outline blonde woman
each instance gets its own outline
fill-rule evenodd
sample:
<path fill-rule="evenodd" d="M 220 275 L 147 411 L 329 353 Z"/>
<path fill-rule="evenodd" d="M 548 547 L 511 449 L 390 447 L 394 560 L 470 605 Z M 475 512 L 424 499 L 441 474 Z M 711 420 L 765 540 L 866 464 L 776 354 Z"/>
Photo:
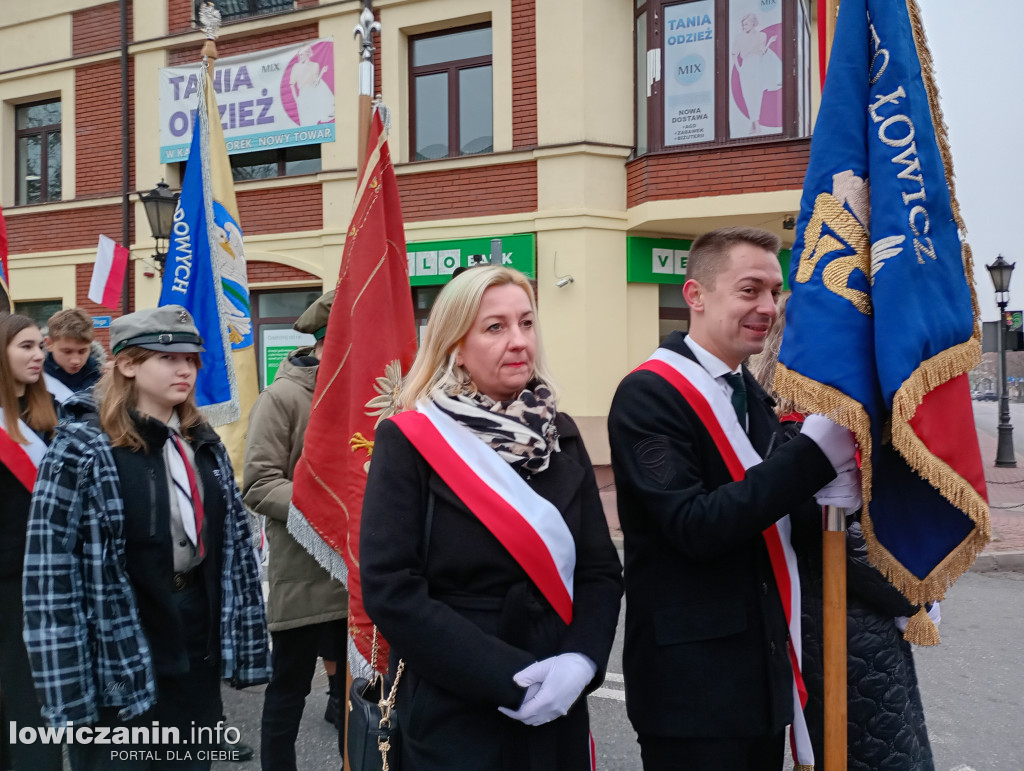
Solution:
<path fill-rule="evenodd" d="M 40 706 L 35 694 L 22 635 L 22 570 L 31 497 L 37 470 L 57 422 L 54 405 L 42 376 L 46 352 L 42 333 L 34 321 L 22 315 L 3 315 L 0 319 L 0 498 L 3 502 L 0 512 L 0 703 L 8 726 L 41 727 Z M 0 740 L 0 755 L 12 760 L 15 768 L 39 771 L 59 771 L 62 766 L 60 746 L 14 742 L 8 746 L 6 732 Z"/>
<path fill-rule="evenodd" d="M 209 769 L 209 749 L 223 738 L 216 733 L 221 714 L 220 682 L 223 677 L 239 688 L 268 680 L 267 632 L 259 574 L 246 515 L 225 448 L 196 407 L 193 394 L 203 342 L 188 312 L 180 306 L 166 306 L 122 316 L 110 325 L 114 365 L 96 387 L 98 411 L 87 393 L 75 395 L 64 406 L 76 419 L 62 424 L 40 468 L 32 503 L 25 562 L 25 639 L 44 715 L 55 726 L 88 724 L 109 729 L 160 726 L 160 736 L 132 749 L 151 750 L 152 756 L 118 765 L 104 744 L 68 744 L 72 769 L 139 768 Z M 164 731 L 176 729 L 188 750 L 166 740 Z"/>
<path fill-rule="evenodd" d="M 397 690 L 404 767 L 418 769 L 583 771 L 591 768 L 592 749 L 585 695 L 601 684 L 617 621 L 621 594 L 621 567 L 609 534 L 591 464 L 575 423 L 557 408 L 557 396 L 541 345 L 533 290 L 526 276 L 507 268 L 487 266 L 464 271 L 444 288 L 433 307 L 421 348 L 399 396 L 403 412 L 379 425 L 362 513 L 360 571 L 365 608 L 405 667 Z"/>

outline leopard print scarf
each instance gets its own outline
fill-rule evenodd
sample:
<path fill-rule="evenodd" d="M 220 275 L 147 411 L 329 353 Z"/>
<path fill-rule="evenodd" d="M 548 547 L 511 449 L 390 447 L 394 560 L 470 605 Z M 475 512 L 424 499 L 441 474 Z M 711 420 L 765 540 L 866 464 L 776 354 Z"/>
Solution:
<path fill-rule="evenodd" d="M 534 380 L 514 400 L 499 402 L 478 392 L 470 393 L 456 387 L 448 393 L 439 388 L 431 394 L 431 399 L 443 411 L 483 440 L 514 468 L 531 474 L 545 470 L 549 465 L 551 453 L 559 451 L 558 433 L 555 424 L 557 410 L 550 390 L 540 382 Z"/>

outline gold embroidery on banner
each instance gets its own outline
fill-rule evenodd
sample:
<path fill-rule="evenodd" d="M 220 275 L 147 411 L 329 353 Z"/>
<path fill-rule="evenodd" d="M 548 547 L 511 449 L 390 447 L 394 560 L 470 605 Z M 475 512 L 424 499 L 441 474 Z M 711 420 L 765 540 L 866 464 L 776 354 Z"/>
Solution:
<path fill-rule="evenodd" d="M 855 251 L 853 255 L 843 255 L 830 260 L 823 270 L 822 280 L 826 289 L 850 302 L 857 310 L 866 315 L 872 315 L 871 298 L 866 292 L 849 287 L 849 278 L 855 270 L 859 270 L 870 281 L 871 271 L 870 243 L 863 225 L 840 202 L 836 197 L 828 193 L 820 193 L 816 199 L 813 212 L 804 232 L 805 243 L 796 274 L 796 282 L 803 283 L 810 281 L 819 262 L 829 254 L 851 248 Z M 824 231 L 826 224 L 839 238 Z"/>

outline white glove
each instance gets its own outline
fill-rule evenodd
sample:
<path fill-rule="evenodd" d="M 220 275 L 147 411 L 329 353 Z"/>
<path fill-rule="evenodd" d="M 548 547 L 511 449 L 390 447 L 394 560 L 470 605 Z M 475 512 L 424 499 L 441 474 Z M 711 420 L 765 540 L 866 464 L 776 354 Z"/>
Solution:
<path fill-rule="evenodd" d="M 820 506 L 836 506 L 853 511 L 861 507 L 862 501 L 861 473 L 855 462 L 851 460 L 847 465 L 838 470 L 837 477 L 818 491 L 815 495 L 815 499 Z"/>
<path fill-rule="evenodd" d="M 578 653 L 566 653 L 533 663 L 513 676 L 517 684 L 527 689 L 527 694 L 519 710 L 513 711 L 500 706 L 498 710 L 507 716 L 532 726 L 542 725 L 566 714 L 596 674 L 596 665 L 587 657 Z"/>
<path fill-rule="evenodd" d="M 846 428 L 837 424 L 823 415 L 813 414 L 807 417 L 802 424 L 801 433 L 812 439 L 826 456 L 833 467 L 837 472 L 855 459 L 856 442 L 853 433 Z"/>

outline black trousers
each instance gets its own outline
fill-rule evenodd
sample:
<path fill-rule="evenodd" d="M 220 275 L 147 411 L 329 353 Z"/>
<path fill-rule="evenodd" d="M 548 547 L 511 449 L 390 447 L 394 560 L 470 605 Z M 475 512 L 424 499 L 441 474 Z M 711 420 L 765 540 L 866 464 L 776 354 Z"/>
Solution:
<path fill-rule="evenodd" d="M 152 727 L 155 721 L 160 729 L 159 740 L 164 738 L 164 729 L 177 729 L 177 741 L 127 745 L 72 744 L 68 747 L 72 771 L 154 771 L 159 768 L 180 771 L 208 771 L 212 763 L 211 751 L 219 750 L 219 740 L 216 729 L 223 713 L 220 689 L 220 664 L 209 653 L 209 609 L 205 588 L 199 583 L 172 595 L 183 623 L 190 670 L 182 674 L 161 674 L 161 662 L 155 662 L 157 699 L 155 705 L 146 713 L 128 721 L 119 721 L 116 708 L 101 708 L 98 725 L 112 728 Z"/>
<path fill-rule="evenodd" d="M 61 745 L 42 744 L 38 742 L 27 744 L 9 742 L 11 723 L 16 723 L 18 727 L 40 728 L 48 723 L 41 716 L 41 707 L 36 695 L 28 657 L 22 635 L 23 625 L 22 589 L 20 576 L 0 579 L 0 700 L 4 721 L 0 729 L 0 767 L 9 760 L 17 771 L 28 768 L 32 771 L 59 771 L 62 767 Z"/>
<path fill-rule="evenodd" d="M 99 721 L 93 727 L 103 726 L 112 728 L 152 727 L 154 720 L 160 726 L 162 739 L 163 729 L 177 728 L 179 742 L 122 745 L 68 744 L 72 771 L 104 771 L 111 768 L 120 771 L 153 771 L 157 769 L 172 769 L 176 771 L 206 771 L 211 768 L 211 750 L 217 750 L 216 724 L 221 720 L 222 706 L 220 691 L 219 666 L 195 666 L 185 674 L 157 679 L 157 703 L 151 710 L 129 721 L 120 721 L 115 708 L 101 708 Z M 134 757 L 122 751 L 136 751 Z"/>
<path fill-rule="evenodd" d="M 780 732 L 774 735 L 750 739 L 746 738 L 676 738 L 640 735 L 639 740 L 644 771 L 704 771 L 709 768 L 718 771 L 782 771 L 786 733 Z"/>
<path fill-rule="evenodd" d="M 346 620 L 309 625 L 272 633 L 272 676 L 265 692 L 261 731 L 261 766 L 264 771 L 293 771 L 296 767 L 295 745 L 300 723 L 324 636 L 333 633 L 336 640 L 344 641 L 346 637 Z M 344 678 L 344 658 L 339 661 L 339 675 Z M 345 650 L 342 642 L 338 650 Z"/>

